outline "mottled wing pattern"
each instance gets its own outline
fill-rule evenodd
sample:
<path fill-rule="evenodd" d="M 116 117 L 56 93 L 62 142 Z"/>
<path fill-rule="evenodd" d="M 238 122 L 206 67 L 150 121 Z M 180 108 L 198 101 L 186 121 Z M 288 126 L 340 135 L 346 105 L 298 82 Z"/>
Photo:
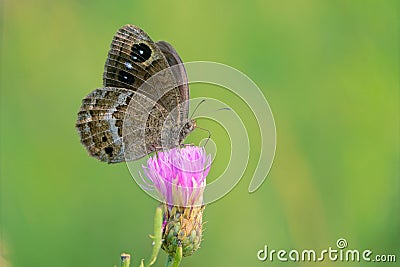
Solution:
<path fill-rule="evenodd" d="M 124 160 L 124 152 L 122 138 L 122 127 L 126 109 L 135 91 L 122 88 L 98 88 L 85 97 L 82 101 L 82 105 L 78 114 L 78 119 L 76 125 L 80 134 L 82 143 L 86 148 L 91 156 L 98 158 L 102 161 L 111 162 L 120 162 Z"/>
<path fill-rule="evenodd" d="M 157 149 L 153 143 L 160 143 L 160 140 L 154 140 L 159 130 L 159 124 L 167 118 L 168 113 L 164 108 L 142 94 L 124 88 L 106 87 L 95 90 L 83 99 L 81 108 L 78 114 L 78 120 L 76 125 L 81 135 L 81 141 L 87 149 L 90 155 L 106 162 L 113 163 L 121 162 L 127 160 L 136 160 Z M 123 125 L 129 129 L 123 132 Z"/>
<path fill-rule="evenodd" d="M 78 115 L 77 127 L 81 137 L 81 141 L 88 151 L 90 155 L 106 162 L 115 163 L 127 160 L 135 160 L 162 148 L 161 135 L 162 128 L 166 126 L 170 129 L 181 129 L 188 118 L 188 106 L 180 104 L 189 98 L 186 74 L 183 65 L 176 71 L 172 71 L 166 68 L 183 62 L 171 45 L 165 42 L 154 43 L 144 31 L 133 25 L 125 25 L 116 33 L 111 44 L 104 70 L 103 79 L 104 88 L 98 88 L 83 99 L 81 108 Z M 175 83 L 184 80 L 185 84 L 178 87 Z M 169 144 L 176 144 L 172 140 Z"/>

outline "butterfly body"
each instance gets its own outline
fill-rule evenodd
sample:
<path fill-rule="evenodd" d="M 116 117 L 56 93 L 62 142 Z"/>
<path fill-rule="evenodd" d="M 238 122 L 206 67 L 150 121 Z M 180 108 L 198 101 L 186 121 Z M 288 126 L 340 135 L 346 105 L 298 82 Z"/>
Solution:
<path fill-rule="evenodd" d="M 136 160 L 150 153 L 161 149 L 179 146 L 187 136 L 196 126 L 193 120 L 188 119 L 188 107 L 189 91 L 185 69 L 179 56 L 171 45 L 163 41 L 154 43 L 144 31 L 133 25 L 126 25 L 118 30 L 113 39 L 106 62 L 103 77 L 103 87 L 95 89 L 83 99 L 78 115 L 76 126 L 80 135 L 82 144 L 86 147 L 90 155 L 108 163 Z"/>

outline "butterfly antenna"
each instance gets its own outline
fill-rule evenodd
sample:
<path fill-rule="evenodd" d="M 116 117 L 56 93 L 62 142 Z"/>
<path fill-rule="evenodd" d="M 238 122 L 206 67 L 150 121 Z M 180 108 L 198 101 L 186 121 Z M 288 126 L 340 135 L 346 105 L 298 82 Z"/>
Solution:
<path fill-rule="evenodd" d="M 190 117 L 191 120 L 192 118 L 199 107 L 199 106 L 207 100 L 204 99 L 200 101 L 196 106 L 193 112 L 192 111 L 192 115 Z"/>
<path fill-rule="evenodd" d="M 225 107 L 224 108 L 220 108 L 214 111 L 228 110 L 231 111 L 231 108 Z"/>
<path fill-rule="evenodd" d="M 196 125 L 196 129 L 199 129 L 207 132 L 208 133 L 208 137 L 206 143 L 205 141 L 204 147 L 205 147 L 211 138 L 211 131 L 210 131 L 207 129 L 197 126 Z M 189 118 L 192 118 L 195 112 L 201 104 L 205 102 L 207 100 L 203 99 L 202 101 L 198 103 L 193 112 L 191 117 Z M 231 111 L 231 109 L 227 107 L 223 107 L 225 108 L 220 108 L 215 110 L 211 112 L 208 113 L 210 113 L 218 111 L 227 110 Z"/>
<path fill-rule="evenodd" d="M 227 107 L 223 107 L 225 108 L 221 108 L 214 110 L 203 113 L 201 115 L 213 114 L 214 112 L 226 110 L 228 111 L 232 111 L 232 109 Z"/>
<path fill-rule="evenodd" d="M 210 131 L 207 129 L 200 127 L 196 127 L 196 129 L 199 129 L 207 132 L 208 133 L 208 137 L 206 143 L 205 141 L 204 148 L 206 146 L 208 142 L 211 138 L 211 131 Z"/>

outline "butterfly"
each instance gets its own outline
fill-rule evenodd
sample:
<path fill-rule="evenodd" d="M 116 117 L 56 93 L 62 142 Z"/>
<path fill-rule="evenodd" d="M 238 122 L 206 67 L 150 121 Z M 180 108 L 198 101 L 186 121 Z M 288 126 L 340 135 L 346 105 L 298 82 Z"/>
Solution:
<path fill-rule="evenodd" d="M 136 160 L 161 149 L 179 146 L 190 132 L 194 130 L 197 122 L 188 118 L 189 106 L 189 90 L 186 72 L 181 59 L 175 49 L 166 41 L 153 42 L 149 36 L 139 27 L 132 25 L 125 25 L 119 29 L 113 38 L 105 65 L 103 77 L 103 87 L 95 89 L 83 99 L 78 115 L 76 126 L 82 143 L 90 155 L 104 162 L 113 163 Z"/>

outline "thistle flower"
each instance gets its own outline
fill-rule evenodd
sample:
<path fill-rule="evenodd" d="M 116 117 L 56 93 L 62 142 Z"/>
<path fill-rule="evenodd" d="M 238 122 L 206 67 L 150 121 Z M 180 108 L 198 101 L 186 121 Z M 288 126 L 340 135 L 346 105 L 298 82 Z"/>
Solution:
<path fill-rule="evenodd" d="M 170 256 L 174 256 L 178 246 L 182 246 L 183 256 L 188 256 L 192 254 L 199 248 L 202 236 L 202 214 L 204 209 L 203 200 L 203 194 L 206 184 L 206 177 L 210 169 L 211 157 L 207 156 L 204 148 L 193 146 L 186 146 L 182 148 L 176 148 L 158 153 L 147 160 L 147 165 L 142 167 L 149 181 L 145 183 L 149 188 L 153 187 L 158 192 L 160 199 L 164 202 L 163 241 L 162 247 Z"/>

